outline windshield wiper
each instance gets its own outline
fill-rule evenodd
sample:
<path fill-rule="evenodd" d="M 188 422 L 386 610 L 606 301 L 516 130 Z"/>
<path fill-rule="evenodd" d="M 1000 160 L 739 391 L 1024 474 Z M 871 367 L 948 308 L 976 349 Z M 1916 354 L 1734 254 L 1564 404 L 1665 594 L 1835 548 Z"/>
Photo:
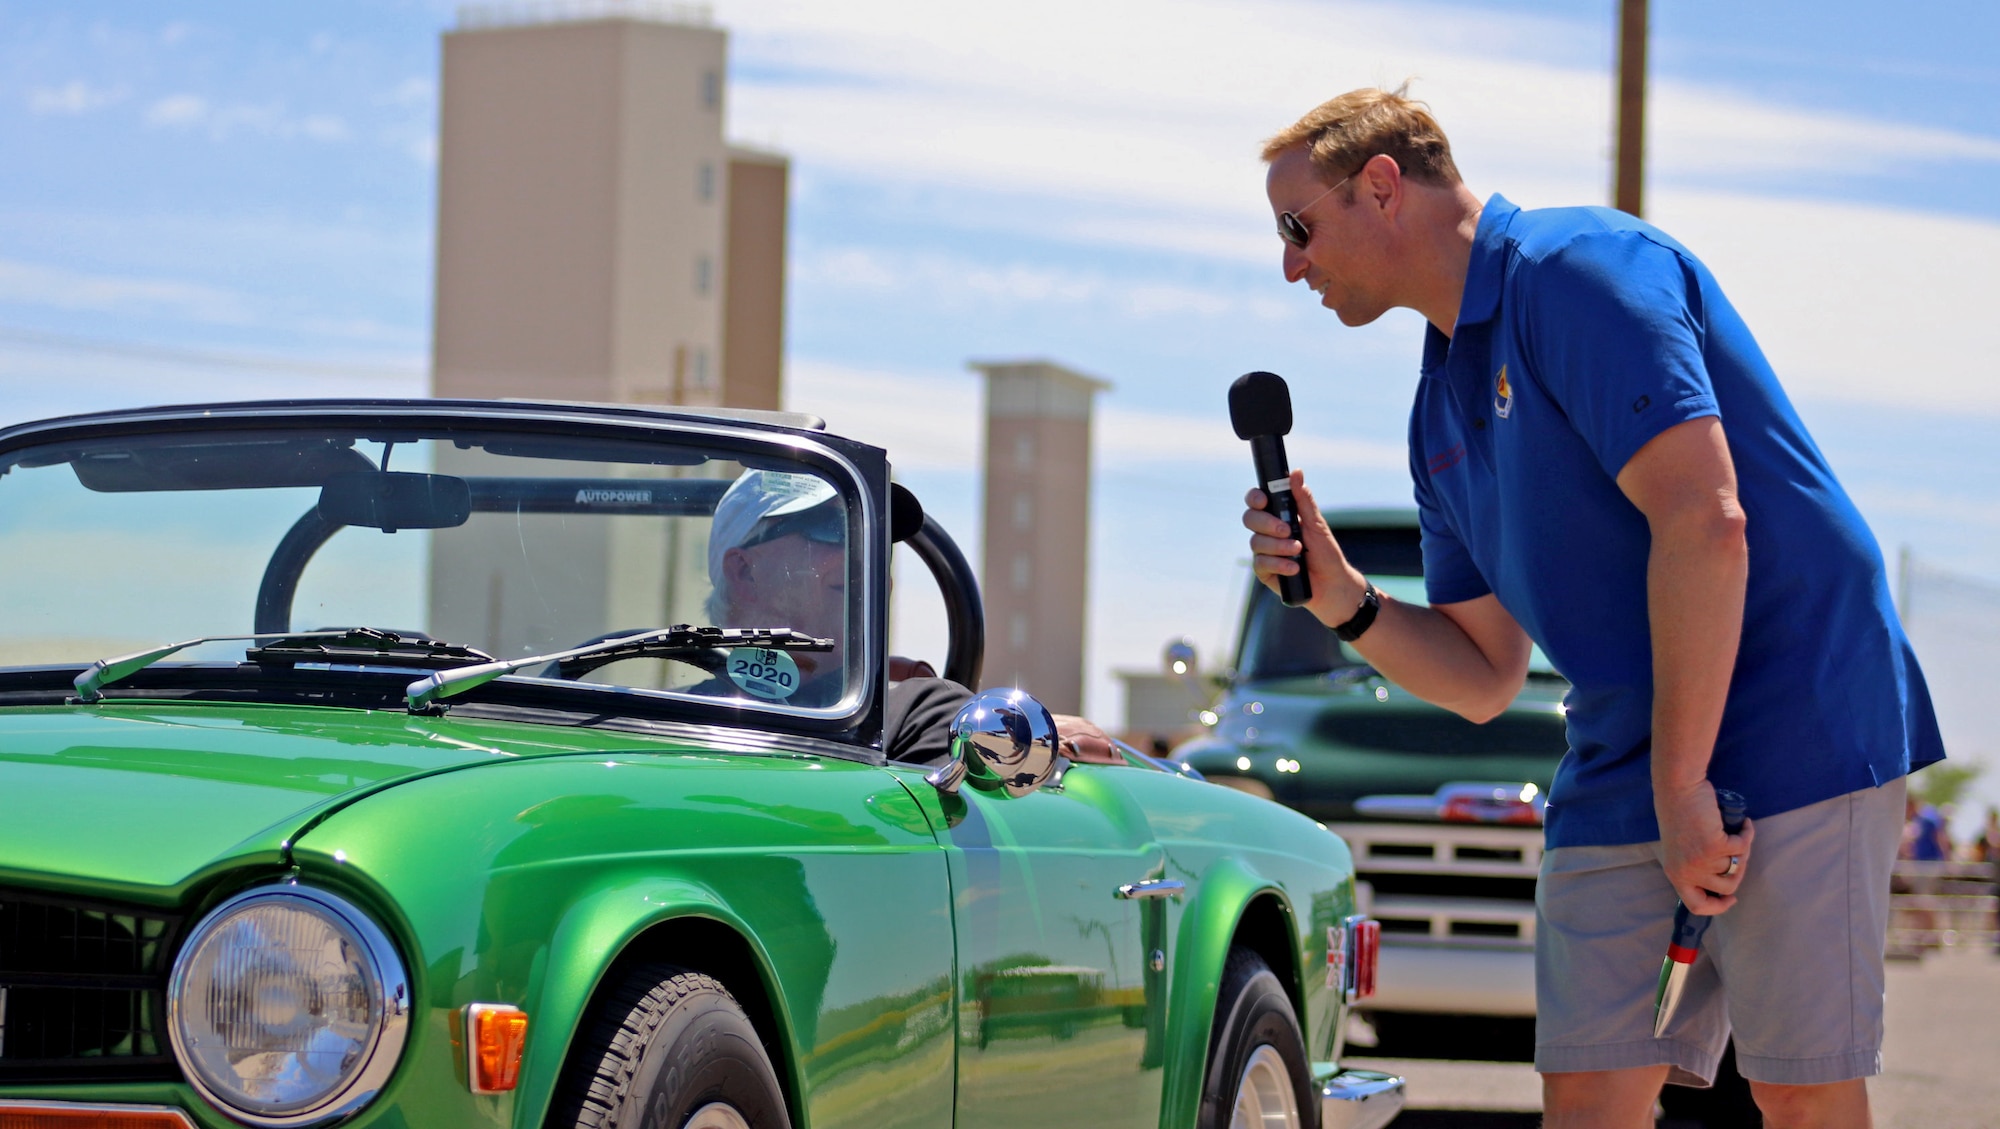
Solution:
<path fill-rule="evenodd" d="M 74 679 L 75 699 L 85 704 L 103 699 L 102 688 L 128 677 L 180 651 L 205 643 L 273 640 L 269 645 L 245 651 L 248 661 L 278 663 L 319 662 L 387 662 L 406 666 L 461 665 L 489 662 L 492 657 L 478 650 L 371 628 L 343 628 L 309 632 L 284 632 L 200 637 L 126 655 L 97 660 Z"/>
<path fill-rule="evenodd" d="M 492 662 L 493 656 L 476 648 L 366 627 L 327 633 L 291 634 L 269 644 L 246 651 L 248 661 L 271 665 L 326 664 L 445 668 Z"/>
<path fill-rule="evenodd" d="M 555 664 L 562 673 L 582 672 L 618 659 L 642 657 L 671 657 L 702 653 L 726 647 L 753 647 L 784 650 L 831 651 L 834 640 L 817 638 L 789 628 L 755 628 L 735 629 L 684 624 L 605 640 L 568 650 L 440 671 L 408 684 L 405 701 L 412 714 L 433 711 L 441 699 L 454 696 L 497 678 L 531 666 Z M 580 664 L 577 660 L 594 659 L 612 655 L 602 663 Z"/>

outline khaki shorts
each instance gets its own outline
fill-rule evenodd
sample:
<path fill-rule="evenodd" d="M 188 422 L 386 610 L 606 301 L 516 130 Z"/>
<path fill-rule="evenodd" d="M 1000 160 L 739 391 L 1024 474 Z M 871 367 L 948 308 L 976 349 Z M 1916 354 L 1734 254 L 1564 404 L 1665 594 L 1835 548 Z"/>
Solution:
<path fill-rule="evenodd" d="M 1665 1037 L 1652 1038 L 1656 986 L 1678 898 L 1663 874 L 1661 843 L 1551 849 L 1544 854 L 1538 887 L 1536 1069 L 1547 1074 L 1669 1065 L 1671 1083 L 1709 1086 L 1733 1028 L 1739 1069 L 1747 1079 L 1778 1084 L 1818 1084 L 1878 1074 L 1883 1033 L 1884 959 L 1890 876 L 1903 821 L 1905 780 L 1756 820 L 1756 840 L 1736 905 L 1713 921 Z"/>

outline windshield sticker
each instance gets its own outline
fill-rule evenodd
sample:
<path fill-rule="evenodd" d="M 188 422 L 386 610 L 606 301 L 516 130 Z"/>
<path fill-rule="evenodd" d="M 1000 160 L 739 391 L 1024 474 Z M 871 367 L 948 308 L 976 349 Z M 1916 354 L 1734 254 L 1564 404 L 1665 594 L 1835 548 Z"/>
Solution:
<path fill-rule="evenodd" d="M 574 505 L 601 505 L 605 504 L 620 505 L 651 505 L 653 501 L 653 492 L 648 489 L 622 489 L 584 488 L 576 491 Z"/>
<path fill-rule="evenodd" d="M 728 655 L 728 677 L 741 689 L 754 696 L 777 701 L 787 700 L 798 690 L 800 681 L 798 666 L 790 655 L 780 650 L 744 647 L 732 649 Z"/>

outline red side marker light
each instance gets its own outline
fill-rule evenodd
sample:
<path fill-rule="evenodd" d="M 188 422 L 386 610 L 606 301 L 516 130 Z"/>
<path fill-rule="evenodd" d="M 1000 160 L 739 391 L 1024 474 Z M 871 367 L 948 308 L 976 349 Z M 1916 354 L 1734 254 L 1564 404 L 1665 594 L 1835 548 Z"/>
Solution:
<path fill-rule="evenodd" d="M 1380 944 L 1380 922 L 1370 917 L 1353 923 L 1350 930 L 1353 940 L 1354 955 L 1351 961 L 1353 982 L 1349 995 L 1350 1001 L 1365 999 L 1375 995 Z"/>

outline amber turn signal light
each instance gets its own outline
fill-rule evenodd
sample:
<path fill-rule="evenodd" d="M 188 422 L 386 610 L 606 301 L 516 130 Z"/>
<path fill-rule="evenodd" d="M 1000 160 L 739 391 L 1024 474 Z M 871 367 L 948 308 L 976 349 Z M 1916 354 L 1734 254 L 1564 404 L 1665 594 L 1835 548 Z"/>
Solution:
<path fill-rule="evenodd" d="M 150 1106 L 101 1105 L 30 1101 L 0 1101 L 0 1129 L 193 1129 L 192 1123 L 182 1111 L 170 1107 Z"/>
<path fill-rule="evenodd" d="M 513 1005 L 476 1003 L 466 1008 L 466 1042 L 468 1061 L 468 1080 L 472 1093 L 487 1094 L 511 1091 L 517 1086 L 529 1019 L 528 1014 Z"/>

